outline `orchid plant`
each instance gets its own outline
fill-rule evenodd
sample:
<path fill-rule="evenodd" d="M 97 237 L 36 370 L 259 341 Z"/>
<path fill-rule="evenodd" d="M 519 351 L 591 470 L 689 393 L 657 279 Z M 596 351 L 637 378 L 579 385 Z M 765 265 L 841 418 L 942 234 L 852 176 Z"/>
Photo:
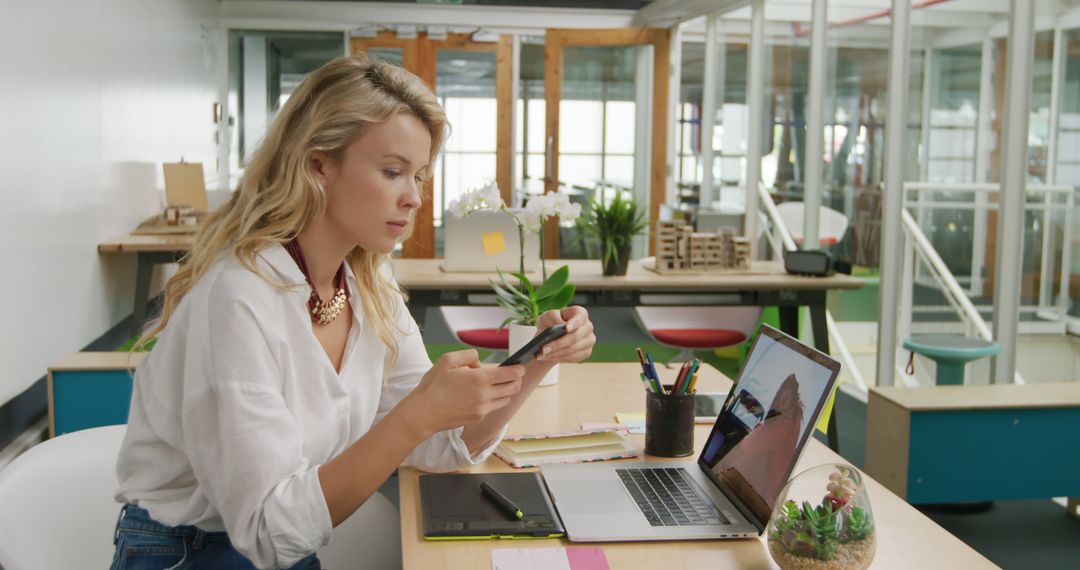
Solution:
<path fill-rule="evenodd" d="M 564 266 L 548 279 L 544 250 L 543 225 L 548 218 L 558 216 L 564 221 L 573 222 L 581 215 L 581 206 L 570 202 L 568 194 L 561 192 L 553 192 L 531 198 L 522 211 L 511 211 L 502 200 L 500 190 L 494 182 L 464 194 L 459 199 L 450 201 L 446 209 L 457 218 L 462 218 L 478 210 L 500 210 L 512 217 L 518 227 L 520 260 L 519 272 L 512 275 L 519 280 L 519 287 L 513 287 L 500 270 L 499 281 L 491 281 L 491 285 L 496 294 L 497 303 L 515 315 L 508 322 L 515 321 L 527 325 L 534 325 L 539 315 L 547 310 L 563 308 L 568 304 L 576 288 L 568 282 L 568 269 Z M 536 288 L 525 275 L 524 262 L 525 233 L 539 232 L 540 257 L 542 266 L 543 284 Z"/>

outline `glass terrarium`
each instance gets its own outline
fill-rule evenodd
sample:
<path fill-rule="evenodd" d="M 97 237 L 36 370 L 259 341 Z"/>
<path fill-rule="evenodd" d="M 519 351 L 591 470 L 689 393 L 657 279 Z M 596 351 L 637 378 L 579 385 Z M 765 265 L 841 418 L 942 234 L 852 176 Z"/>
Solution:
<path fill-rule="evenodd" d="M 806 470 L 789 481 L 783 490 L 770 520 L 767 537 L 770 554 L 781 569 L 865 569 L 874 558 L 876 541 L 875 528 L 869 498 L 859 473 L 854 467 L 844 464 L 826 464 Z"/>

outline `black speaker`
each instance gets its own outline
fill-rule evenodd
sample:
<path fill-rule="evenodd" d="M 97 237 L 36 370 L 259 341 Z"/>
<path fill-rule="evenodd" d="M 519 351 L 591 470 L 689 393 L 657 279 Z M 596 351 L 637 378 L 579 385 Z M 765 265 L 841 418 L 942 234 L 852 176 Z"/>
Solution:
<path fill-rule="evenodd" d="M 828 276 L 838 272 L 846 274 L 851 274 L 852 266 L 849 261 L 832 257 L 829 253 L 819 250 L 796 250 L 786 252 L 784 259 L 785 270 L 792 274 L 814 276 Z"/>

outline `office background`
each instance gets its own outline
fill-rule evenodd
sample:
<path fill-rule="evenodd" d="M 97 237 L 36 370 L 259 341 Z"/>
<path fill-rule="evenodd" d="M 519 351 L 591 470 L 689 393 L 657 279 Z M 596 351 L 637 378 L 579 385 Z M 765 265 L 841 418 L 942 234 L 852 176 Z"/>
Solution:
<path fill-rule="evenodd" d="M 45 406 L 44 370 L 59 357 L 97 342 L 105 347 L 126 334 L 136 261 L 129 256 L 102 256 L 94 248 L 99 241 L 125 233 L 160 208 L 161 164 L 182 159 L 204 163 L 212 204 L 219 202 L 236 180 L 241 138 L 239 125 L 229 132 L 234 144 L 224 144 L 222 122 L 237 116 L 235 108 L 217 121 L 211 105 L 229 94 L 231 42 L 282 31 L 321 41 L 338 36 L 342 54 L 348 49 L 348 32 L 361 23 L 434 20 L 439 8 L 427 5 L 322 2 L 175 0 L 27 1 L 5 2 L 0 27 L 0 77 L 8 78 L 0 92 L 0 197 L 0 216 L 9 237 L 0 249 L 2 316 L 0 329 L 0 449 L 38 422 Z M 933 26 L 930 17 L 914 16 L 913 42 L 937 35 L 949 40 L 926 67 L 920 54 L 912 54 L 909 134 L 910 178 L 939 183 L 983 182 L 996 176 L 987 148 L 976 143 L 980 120 L 982 41 L 1002 42 L 1009 3 L 954 0 L 955 13 Z M 1057 183 L 1077 184 L 1076 124 L 1051 121 L 1051 93 L 1056 72 L 1061 116 L 1080 113 L 1080 14 L 1075 1 L 1037 2 L 1031 131 L 1033 183 L 1047 182 L 1048 164 L 1058 164 Z M 883 95 L 888 25 L 867 23 L 847 25 L 838 35 L 829 85 L 870 86 L 841 96 L 827 153 L 845 152 L 846 123 L 859 118 L 864 99 Z M 692 144 L 693 108 L 704 97 L 695 74 L 703 72 L 705 25 L 699 24 L 682 38 L 680 78 L 685 86 L 670 134 L 678 157 L 671 185 L 701 183 L 701 166 Z M 1063 324 L 1060 332 L 1020 335 L 1016 368 L 1033 381 L 1075 380 L 1080 369 L 1080 349 Z M 510 10 L 491 10 L 490 29 L 542 37 L 544 27 L 627 27 L 635 23 L 635 10 L 586 10 L 569 17 L 557 8 L 527 12 L 528 26 Z M 745 101 L 746 39 L 723 46 L 725 71 L 718 116 L 730 126 L 745 120 L 737 105 Z M 717 130 L 716 198 L 745 178 L 745 165 L 729 156 L 731 134 L 746 127 Z M 782 137 L 774 142 L 764 178 L 796 192 L 799 184 L 787 170 L 803 168 Z M 809 23 L 809 8 L 774 23 L 772 14 L 793 7 L 768 1 L 770 35 L 795 34 Z M 805 92 L 807 46 L 796 41 L 794 48 L 774 48 L 769 59 L 775 67 L 789 59 L 804 62 L 788 78 Z M 976 288 L 969 249 L 941 250 L 966 287 Z M 831 20 L 853 19 L 888 6 L 884 2 L 832 3 Z M 529 141 L 516 164 L 516 176 L 542 169 L 543 141 Z M 849 162 L 851 171 L 828 173 L 843 186 L 843 178 L 881 179 L 881 164 Z M 951 244 L 948 227 L 964 221 L 945 213 L 934 226 L 936 245 Z M 599 168 L 617 170 L 634 148 L 606 149 Z M 868 320 L 852 319 L 852 337 L 872 338 L 876 305 Z M 721 31 L 736 38 L 748 28 L 745 17 L 726 20 Z M 1030 284 L 1023 294 L 1032 315 L 1039 311 L 1038 290 Z M 873 370 L 873 353 L 852 342 L 856 358 Z M 1004 62 L 997 58 L 993 90 L 1001 97 Z M 851 145 L 874 144 L 872 120 L 861 126 L 871 134 Z M 525 66 L 538 46 L 527 41 L 521 46 Z M 964 156 L 934 153 L 935 148 L 964 147 Z M 613 120 L 628 111 L 616 102 L 609 107 Z M 1055 49 L 1065 54 L 1059 71 L 1053 71 Z M 974 365 L 972 375 L 989 375 L 987 364 Z M 454 191 L 466 190 L 475 180 L 459 179 Z M 933 76 L 937 90 L 923 91 L 922 83 Z M 928 160 L 919 159 L 918 145 L 931 149 Z M 159 274 L 153 288 L 157 292 L 167 273 Z M 1074 301 L 1066 309 L 1071 317 L 1078 315 Z M 456 148 L 464 162 L 470 149 Z M 1057 136 L 1054 157 L 1047 145 Z M 836 307 L 842 312 L 856 305 L 843 303 Z M 1032 276 L 1042 270 L 1030 260 Z M 691 10 L 707 3 L 685 2 Z M 832 195 L 842 206 L 843 192 Z M 921 112 L 926 103 L 936 112 Z M 464 109 L 449 109 L 464 118 Z"/>

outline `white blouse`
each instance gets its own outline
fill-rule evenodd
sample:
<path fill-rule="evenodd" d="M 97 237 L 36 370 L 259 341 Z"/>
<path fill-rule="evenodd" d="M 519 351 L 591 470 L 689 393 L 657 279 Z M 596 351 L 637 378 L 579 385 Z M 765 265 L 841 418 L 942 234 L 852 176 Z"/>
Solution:
<path fill-rule="evenodd" d="M 295 262 L 281 245 L 272 245 L 259 252 L 259 267 L 272 281 L 300 286 L 280 290 L 243 266 L 229 253 L 221 255 L 180 303 L 156 345 L 136 371 L 128 428 L 118 459 L 118 501 L 137 504 L 159 522 L 170 526 L 194 525 L 206 531 L 227 531 L 233 546 L 260 568 L 289 567 L 330 541 L 332 525 L 316 469 L 361 437 L 419 384 L 421 377 L 432 367 L 417 326 L 400 297 L 395 312 L 399 336 L 397 365 L 388 368 L 388 351 L 372 326 L 366 326 L 355 275 L 346 271 L 353 316 L 339 374 L 313 333 L 306 303 L 311 291 Z M 459 428 L 435 434 L 412 451 L 405 462 L 426 471 L 447 471 L 484 461 L 502 436 L 471 458 Z"/>

